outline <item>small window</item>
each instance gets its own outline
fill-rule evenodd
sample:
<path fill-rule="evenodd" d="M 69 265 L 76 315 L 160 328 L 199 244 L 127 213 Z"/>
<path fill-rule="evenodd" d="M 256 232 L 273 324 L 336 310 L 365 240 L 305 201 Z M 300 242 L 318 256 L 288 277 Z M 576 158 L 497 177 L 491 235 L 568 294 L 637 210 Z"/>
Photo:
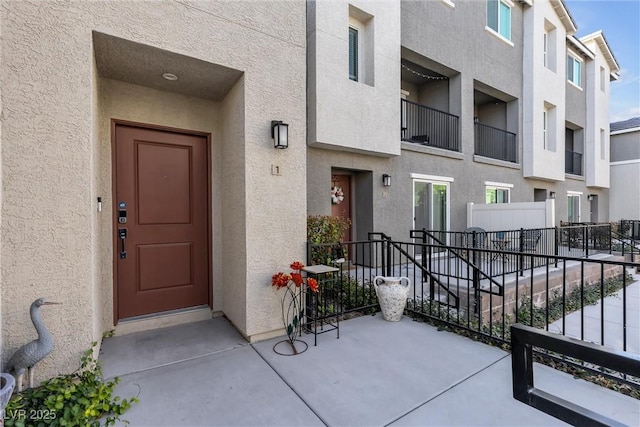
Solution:
<path fill-rule="evenodd" d="M 547 149 L 547 139 L 548 119 L 548 112 L 546 108 L 543 112 L 543 149 Z"/>
<path fill-rule="evenodd" d="M 548 68 L 548 58 L 547 60 L 548 54 L 548 33 L 545 31 L 543 34 L 543 62 L 544 66 Z"/>
<path fill-rule="evenodd" d="M 511 8 L 508 3 L 502 0 L 487 0 L 487 26 L 491 29 L 496 32 L 509 41 L 511 40 Z"/>
<path fill-rule="evenodd" d="M 574 84 L 579 87 L 581 87 L 581 68 L 582 62 L 578 59 L 571 55 L 567 55 L 567 79 Z"/>
<path fill-rule="evenodd" d="M 358 51 L 358 29 L 353 27 L 349 27 L 349 77 L 351 80 L 358 81 L 358 58 L 359 60 Z"/>
<path fill-rule="evenodd" d="M 606 154 L 606 144 L 605 133 L 604 129 L 600 129 L 600 156 L 601 160 L 605 160 Z"/>
<path fill-rule="evenodd" d="M 509 203 L 510 199 L 510 188 L 504 188 L 500 187 L 486 186 L 485 199 L 486 204 L 499 203 Z"/>
<path fill-rule="evenodd" d="M 605 90 L 605 77 L 606 79 L 605 69 L 602 67 L 600 67 L 600 89 L 603 93 Z"/>

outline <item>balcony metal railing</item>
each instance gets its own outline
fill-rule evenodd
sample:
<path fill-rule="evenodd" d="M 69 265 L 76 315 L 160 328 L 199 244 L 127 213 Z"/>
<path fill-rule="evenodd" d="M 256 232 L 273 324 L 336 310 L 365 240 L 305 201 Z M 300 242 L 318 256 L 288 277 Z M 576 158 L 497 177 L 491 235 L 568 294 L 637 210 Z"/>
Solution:
<path fill-rule="evenodd" d="M 583 175 L 582 170 L 582 153 L 572 152 L 574 151 L 565 151 L 565 173 L 570 174 L 582 176 Z"/>
<path fill-rule="evenodd" d="M 460 151 L 459 117 L 448 113 L 444 112 L 409 101 L 401 99 L 401 139 L 405 141 L 453 151 Z"/>
<path fill-rule="evenodd" d="M 510 162 L 514 163 L 518 163 L 518 154 L 516 134 L 480 123 L 475 123 L 475 154 L 482 156 Z"/>

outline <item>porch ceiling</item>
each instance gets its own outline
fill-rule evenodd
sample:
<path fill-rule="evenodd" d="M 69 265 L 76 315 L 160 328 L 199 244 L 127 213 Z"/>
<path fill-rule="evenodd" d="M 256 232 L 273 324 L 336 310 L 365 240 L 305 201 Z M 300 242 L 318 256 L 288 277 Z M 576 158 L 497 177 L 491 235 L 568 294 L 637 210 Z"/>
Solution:
<path fill-rule="evenodd" d="M 96 65 L 100 76 L 106 78 L 118 80 L 159 90 L 217 101 L 222 100 L 242 74 L 242 71 L 207 62 L 202 60 L 131 41 L 98 32 L 93 32 L 93 39 Z M 161 77 L 163 73 L 171 73 L 177 76 L 178 80 L 172 82 Z"/>

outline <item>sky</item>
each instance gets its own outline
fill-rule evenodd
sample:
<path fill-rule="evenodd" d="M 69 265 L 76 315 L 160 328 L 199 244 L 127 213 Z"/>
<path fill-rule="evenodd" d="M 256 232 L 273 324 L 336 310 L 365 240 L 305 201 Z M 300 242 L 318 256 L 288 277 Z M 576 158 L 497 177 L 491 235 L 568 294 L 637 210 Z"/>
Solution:
<path fill-rule="evenodd" d="M 577 38 L 602 30 L 621 70 L 619 80 L 611 82 L 610 111 L 610 123 L 640 116 L 640 0 L 564 0 L 567 7 L 575 22 L 578 29 Z"/>

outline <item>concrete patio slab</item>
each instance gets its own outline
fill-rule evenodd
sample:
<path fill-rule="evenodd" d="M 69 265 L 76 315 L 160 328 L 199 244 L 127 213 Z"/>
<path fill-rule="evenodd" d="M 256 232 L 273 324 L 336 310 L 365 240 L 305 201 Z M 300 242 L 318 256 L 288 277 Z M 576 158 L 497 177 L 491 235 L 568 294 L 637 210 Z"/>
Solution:
<path fill-rule="evenodd" d="M 124 376 L 116 392 L 122 396 L 139 395 L 140 404 L 134 406 L 122 417 L 129 421 L 131 426 L 313 426 L 324 425 L 304 403 L 255 352 L 249 345 L 207 356 Z"/>
<path fill-rule="evenodd" d="M 273 340 L 253 345 L 265 359 L 320 417 L 328 425 L 343 425 L 358 426 L 387 425 L 423 403 L 493 363 L 510 355 L 500 349 L 482 344 L 448 332 L 439 332 L 436 328 L 414 321 L 407 317 L 396 323 L 384 321 L 381 315 L 361 317 L 341 323 L 340 340 L 331 333 L 318 336 L 318 347 L 311 346 L 307 352 L 295 358 L 280 357 L 272 352 Z"/>
<path fill-rule="evenodd" d="M 311 345 L 305 353 L 292 357 L 276 355 L 272 348 L 279 338 L 251 345 L 247 344 L 225 318 L 106 339 L 101 358 L 106 373 L 119 373 L 121 381 L 114 394 L 124 397 L 138 396 L 140 401 L 122 417 L 134 426 L 210 426 L 367 425 L 564 425 L 560 421 L 512 399 L 510 353 L 404 317 L 400 322 L 385 322 L 380 315 L 351 319 L 340 324 L 340 339 L 332 332 L 318 336 L 318 346 L 313 346 L 313 336 L 307 334 L 302 338 Z M 542 366 L 536 367 L 535 386 L 630 425 L 639 425 L 640 402 Z"/>
<path fill-rule="evenodd" d="M 205 355 L 213 354 L 217 352 L 249 345 L 246 341 L 229 323 L 226 319 L 221 317 L 199 322 L 158 329 L 103 339 L 99 357 L 102 362 L 104 378 L 108 378 L 148 369 L 179 361 L 191 359 Z"/>
<path fill-rule="evenodd" d="M 511 385 L 511 357 L 509 356 L 488 367 L 467 380 L 433 399 L 393 424 L 395 426 L 554 426 L 567 424 L 532 407 L 513 399 Z M 576 380 L 572 376 L 555 370 L 544 365 L 534 364 L 534 383 L 536 387 L 625 424 L 636 427 L 640 422 L 640 401 L 582 380 Z"/>

